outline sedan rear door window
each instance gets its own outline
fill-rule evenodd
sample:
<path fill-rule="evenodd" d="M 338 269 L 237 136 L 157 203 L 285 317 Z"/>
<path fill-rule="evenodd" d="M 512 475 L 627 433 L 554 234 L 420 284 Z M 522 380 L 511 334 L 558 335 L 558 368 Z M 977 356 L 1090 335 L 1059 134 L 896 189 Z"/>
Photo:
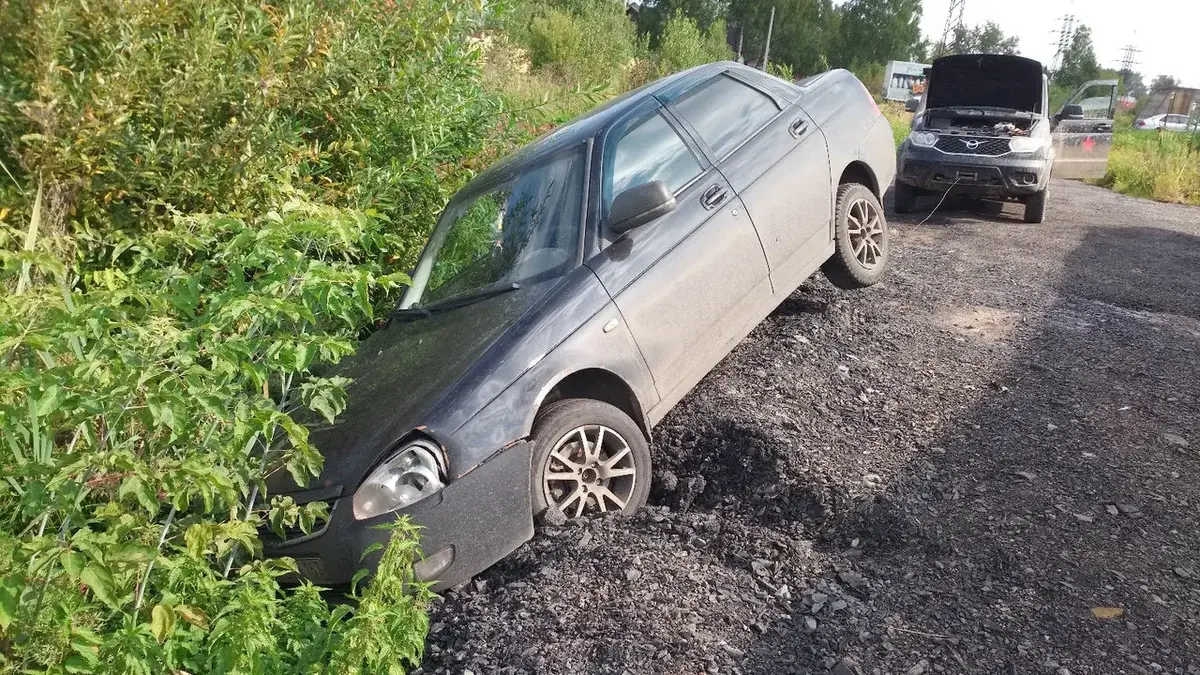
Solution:
<path fill-rule="evenodd" d="M 754 88 L 726 75 L 721 75 L 708 80 L 673 103 L 675 109 L 689 122 L 712 149 L 718 159 L 724 158 L 776 116 L 781 111 L 772 98 Z"/>

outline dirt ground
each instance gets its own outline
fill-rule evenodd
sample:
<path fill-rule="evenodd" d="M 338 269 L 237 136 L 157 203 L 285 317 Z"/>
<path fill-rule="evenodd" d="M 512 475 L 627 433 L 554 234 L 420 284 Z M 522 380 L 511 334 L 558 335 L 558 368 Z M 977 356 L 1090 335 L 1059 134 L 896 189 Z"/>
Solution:
<path fill-rule="evenodd" d="M 941 210 L 925 224 L 891 214 L 893 270 L 883 284 L 862 292 L 839 292 L 819 277 L 808 282 L 766 320 L 667 417 L 654 434 L 655 482 L 650 507 L 637 516 L 542 528 L 533 541 L 464 588 L 449 592 L 436 609 L 423 673 L 832 673 L 838 675 L 954 673 L 1083 675 L 1200 674 L 1200 208 L 1153 204 L 1077 183 L 1054 182 L 1045 225 L 1025 225 L 1016 206 L 990 216 L 960 209 Z"/>

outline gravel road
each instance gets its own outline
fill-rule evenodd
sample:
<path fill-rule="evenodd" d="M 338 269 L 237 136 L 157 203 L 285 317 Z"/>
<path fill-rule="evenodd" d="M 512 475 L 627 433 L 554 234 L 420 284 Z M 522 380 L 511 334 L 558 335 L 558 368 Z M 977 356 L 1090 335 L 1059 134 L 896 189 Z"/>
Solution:
<path fill-rule="evenodd" d="M 987 215 L 950 207 L 925 223 L 893 215 L 893 271 L 879 287 L 848 294 L 814 278 L 777 309 L 674 410 L 654 433 L 655 483 L 650 507 L 636 516 L 542 528 L 533 541 L 464 588 L 449 592 L 435 610 L 424 673 L 833 673 L 839 675 L 954 673 L 1096 675 L 1160 673 L 1200 675 L 1200 208 L 1155 204 L 1078 183 L 1054 182 L 1045 225 L 1024 224 L 1018 207 Z"/>

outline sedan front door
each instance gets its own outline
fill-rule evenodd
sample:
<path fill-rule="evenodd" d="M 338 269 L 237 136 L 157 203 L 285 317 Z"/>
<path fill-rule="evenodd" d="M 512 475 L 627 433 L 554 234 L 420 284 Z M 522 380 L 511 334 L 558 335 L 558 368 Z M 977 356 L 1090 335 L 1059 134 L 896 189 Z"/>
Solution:
<path fill-rule="evenodd" d="M 659 179 L 675 194 L 677 209 L 619 237 L 603 228 L 600 234 L 602 251 L 587 262 L 614 299 L 647 364 L 662 400 L 649 417 L 656 420 L 700 380 L 756 322 L 755 314 L 772 298 L 767 266 L 758 237 L 735 192 L 721 174 L 679 132 L 677 124 L 664 115 L 660 105 L 652 100 L 608 131 L 602 142 L 600 201 L 601 223 L 605 223 L 613 197 L 621 191 Z"/>

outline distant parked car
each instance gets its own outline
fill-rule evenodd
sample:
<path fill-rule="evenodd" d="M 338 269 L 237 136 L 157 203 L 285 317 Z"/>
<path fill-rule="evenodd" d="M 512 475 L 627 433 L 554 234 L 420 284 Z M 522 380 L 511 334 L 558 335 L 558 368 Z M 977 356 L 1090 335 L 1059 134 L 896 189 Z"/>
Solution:
<path fill-rule="evenodd" d="M 330 521 L 315 533 L 262 534 L 267 555 L 294 557 L 303 575 L 324 585 L 349 583 L 367 551 L 367 567 L 379 560 L 371 546 L 388 536 L 375 526 L 406 515 L 423 528 L 418 576 L 448 588 L 483 570 L 532 537 L 534 515 L 551 508 L 571 519 L 591 513 L 635 511 L 647 501 L 651 478 L 650 430 L 705 374 L 802 282 L 819 269 L 842 289 L 876 284 L 889 264 L 889 231 L 880 199 L 895 174 L 891 128 L 862 84 L 847 71 L 835 70 L 795 85 L 736 63 L 705 65 L 650 84 L 568 124 L 476 177 L 449 202 L 411 276 L 412 280 L 388 326 L 372 335 L 335 373 L 352 378 L 347 408 L 333 426 L 313 425 L 310 438 L 326 457 L 321 477 L 301 487 L 280 474 L 268 482 L 271 493 L 330 504 Z"/>
<path fill-rule="evenodd" d="M 1187 131 L 1189 128 L 1189 119 L 1187 115 L 1179 114 L 1161 114 L 1145 118 L 1140 118 L 1135 121 L 1134 127 L 1138 129 L 1154 130 L 1161 129 L 1172 131 Z"/>

